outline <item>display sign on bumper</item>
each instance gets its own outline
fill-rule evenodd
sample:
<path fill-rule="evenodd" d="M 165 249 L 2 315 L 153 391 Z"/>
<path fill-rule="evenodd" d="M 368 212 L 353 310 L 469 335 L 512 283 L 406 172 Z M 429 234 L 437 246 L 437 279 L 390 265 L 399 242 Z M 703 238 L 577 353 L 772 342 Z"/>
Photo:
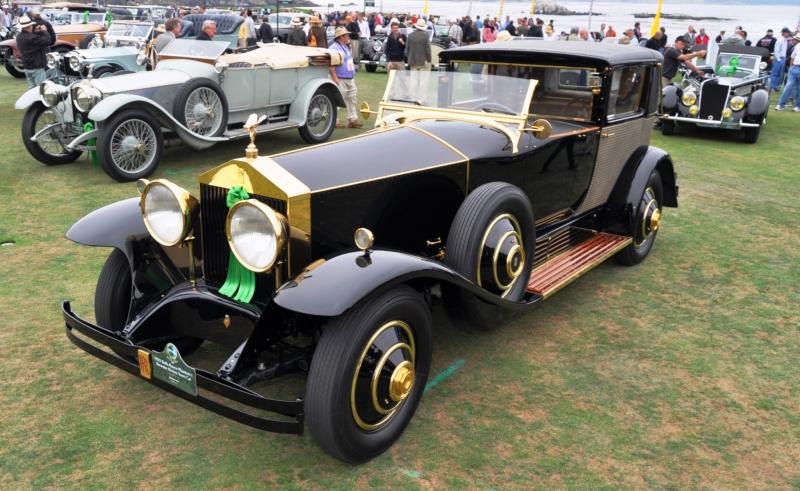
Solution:
<path fill-rule="evenodd" d="M 193 368 L 185 364 L 176 346 L 168 342 L 163 352 L 153 351 L 141 346 L 133 345 L 124 338 L 109 330 L 92 324 L 80 318 L 71 311 L 70 303 L 65 301 L 62 306 L 67 336 L 73 344 L 87 352 L 132 374 L 137 375 L 155 385 L 191 402 L 223 416 L 257 429 L 279 433 L 302 434 L 304 424 L 303 401 L 299 399 L 293 401 L 269 399 L 247 388 L 221 378 L 214 374 L 198 368 Z M 198 392 L 198 387 L 233 401 L 260 410 L 277 413 L 295 419 L 287 421 L 269 419 L 254 415 L 205 397 Z M 76 335 L 75 331 L 98 343 L 110 348 L 121 356 L 117 356 L 102 349 Z"/>

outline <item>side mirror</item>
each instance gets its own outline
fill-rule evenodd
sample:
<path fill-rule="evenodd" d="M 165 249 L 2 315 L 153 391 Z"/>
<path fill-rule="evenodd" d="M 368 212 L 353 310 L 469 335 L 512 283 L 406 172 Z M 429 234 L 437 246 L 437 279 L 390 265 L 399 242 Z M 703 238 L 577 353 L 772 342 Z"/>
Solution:
<path fill-rule="evenodd" d="M 550 137 L 552 133 L 552 126 L 547 120 L 541 119 L 536 119 L 532 125 L 525 128 L 524 131 L 528 131 L 532 132 L 534 136 L 538 139 L 546 139 Z"/>

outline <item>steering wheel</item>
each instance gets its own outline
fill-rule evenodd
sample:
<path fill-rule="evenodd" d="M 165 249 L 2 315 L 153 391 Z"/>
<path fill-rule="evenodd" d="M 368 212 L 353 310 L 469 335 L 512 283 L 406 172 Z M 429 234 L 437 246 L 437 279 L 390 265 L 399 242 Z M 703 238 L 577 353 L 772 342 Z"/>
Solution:
<path fill-rule="evenodd" d="M 491 109 L 493 108 L 498 109 L 503 112 L 514 115 L 518 114 L 518 111 L 515 111 L 502 104 L 494 102 L 483 102 L 478 104 L 471 108 L 471 110 L 479 110 L 484 108 Z"/>

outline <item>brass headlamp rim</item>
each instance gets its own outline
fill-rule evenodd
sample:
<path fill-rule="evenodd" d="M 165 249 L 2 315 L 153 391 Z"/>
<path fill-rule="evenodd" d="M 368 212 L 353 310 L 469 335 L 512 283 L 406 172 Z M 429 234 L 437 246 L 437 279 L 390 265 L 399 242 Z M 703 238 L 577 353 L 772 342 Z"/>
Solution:
<path fill-rule="evenodd" d="M 145 226 L 150 236 L 160 244 L 168 247 L 176 245 L 184 241 L 191 231 L 192 225 L 191 218 L 198 204 L 198 200 L 193 196 L 188 191 L 166 179 L 158 179 L 151 181 L 144 179 L 140 179 L 137 183 L 137 187 L 140 192 L 140 209 Z M 145 206 L 146 197 L 149 191 L 156 186 L 163 186 L 169 190 L 178 203 L 181 210 L 181 233 L 178 239 L 172 242 L 165 242 L 161 240 L 154 233 L 148 221 Z"/>
<path fill-rule="evenodd" d="M 271 271 L 276 264 L 287 242 L 287 237 L 288 221 L 283 215 L 277 212 L 267 205 L 255 199 L 249 199 L 240 201 L 233 205 L 227 214 L 225 226 L 225 231 L 230 251 L 244 267 L 254 272 L 262 273 Z M 275 255 L 267 266 L 262 268 L 256 268 L 246 262 L 238 253 L 232 242 L 231 229 L 231 221 L 237 210 L 246 206 L 252 206 L 262 213 L 275 232 L 276 242 L 276 251 Z"/>

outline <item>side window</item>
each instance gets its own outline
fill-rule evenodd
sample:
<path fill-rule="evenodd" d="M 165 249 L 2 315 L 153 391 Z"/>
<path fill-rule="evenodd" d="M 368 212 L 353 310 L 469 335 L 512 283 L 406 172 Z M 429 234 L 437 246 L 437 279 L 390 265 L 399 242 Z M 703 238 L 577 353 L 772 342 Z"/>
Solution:
<path fill-rule="evenodd" d="M 615 70 L 612 77 L 609 102 L 608 119 L 619 118 L 632 115 L 640 111 L 645 78 L 645 72 L 646 68 L 641 66 L 629 67 L 619 68 Z"/>
<path fill-rule="evenodd" d="M 531 105 L 530 113 L 545 117 L 560 118 L 582 121 L 591 120 L 594 97 L 594 88 L 599 86 L 599 76 L 592 70 L 573 68 L 566 68 L 546 67 L 533 76 L 539 80 Z"/>

